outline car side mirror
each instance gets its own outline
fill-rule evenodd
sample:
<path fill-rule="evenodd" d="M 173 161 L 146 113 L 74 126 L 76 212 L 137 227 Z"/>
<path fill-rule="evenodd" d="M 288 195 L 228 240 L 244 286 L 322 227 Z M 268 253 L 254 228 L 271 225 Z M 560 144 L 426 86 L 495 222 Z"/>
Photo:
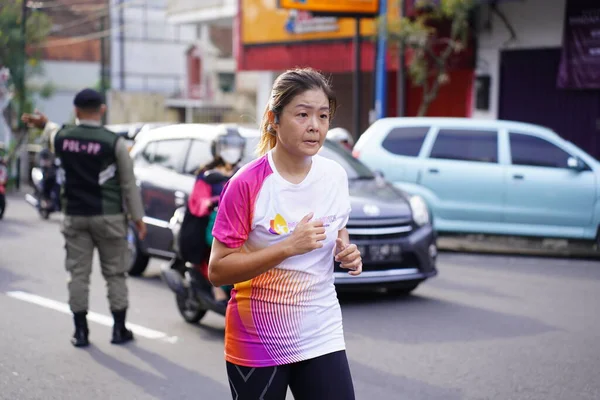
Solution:
<path fill-rule="evenodd" d="M 577 171 L 582 171 L 586 169 L 586 165 L 585 164 L 580 158 L 571 156 L 573 157 L 568 157 L 567 164 L 568 168 Z"/>

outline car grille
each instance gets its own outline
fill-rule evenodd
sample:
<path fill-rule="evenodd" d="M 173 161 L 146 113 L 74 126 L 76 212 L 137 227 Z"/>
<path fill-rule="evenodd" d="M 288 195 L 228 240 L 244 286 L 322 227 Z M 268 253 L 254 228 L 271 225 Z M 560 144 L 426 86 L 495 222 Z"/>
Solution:
<path fill-rule="evenodd" d="M 387 241 L 406 237 L 411 234 L 414 228 L 410 221 L 395 219 L 371 219 L 367 220 L 350 220 L 347 226 L 348 231 L 353 241 L 367 241 L 369 242 L 385 240 Z"/>
<path fill-rule="evenodd" d="M 356 244 L 365 255 L 371 251 L 370 248 L 381 245 L 389 245 L 393 247 L 401 247 L 401 255 L 396 260 L 394 256 L 392 259 L 375 257 L 364 260 L 364 271 L 371 271 L 410 268 L 419 268 L 420 264 L 418 258 L 409 246 L 405 245 L 401 246 L 397 239 L 407 238 L 415 229 L 411 222 L 404 219 L 367 219 L 361 220 L 351 219 L 347 225 L 347 228 L 350 235 L 351 242 Z M 336 271 L 343 271 L 339 267 L 336 262 Z"/>

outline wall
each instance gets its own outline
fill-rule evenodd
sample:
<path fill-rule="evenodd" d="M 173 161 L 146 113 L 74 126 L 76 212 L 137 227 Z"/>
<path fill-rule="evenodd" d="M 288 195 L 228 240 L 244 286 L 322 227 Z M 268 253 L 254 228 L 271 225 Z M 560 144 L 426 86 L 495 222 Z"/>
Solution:
<path fill-rule="evenodd" d="M 121 42 L 119 29 L 120 23 L 120 0 L 111 0 L 112 4 L 111 13 L 112 32 L 111 39 L 111 78 L 112 88 L 116 90 L 139 91 L 145 91 L 161 93 L 168 95 L 180 95 L 184 93 L 185 83 L 186 63 L 185 52 L 198 36 L 195 26 L 179 26 L 168 23 L 166 17 L 166 0 L 154 0 L 140 4 L 133 2 L 126 2 L 123 9 L 124 41 Z M 124 53 L 123 62 L 125 68 L 121 71 L 121 46 L 123 46 Z M 121 80 L 121 72 L 125 74 L 125 79 Z"/>
<path fill-rule="evenodd" d="M 499 3 L 498 7 L 506 17 L 516 32 L 516 39 L 509 41 L 511 34 L 496 14 L 491 17 L 491 30 L 481 32 L 479 36 L 478 62 L 476 75 L 491 75 L 490 106 L 489 112 L 473 109 L 473 118 L 494 119 L 498 118 L 500 59 L 500 53 L 502 49 L 514 49 L 560 47 L 562 43 L 563 27 L 563 20 L 566 0 L 528 0 L 524 2 L 519 1 Z M 484 11 L 480 22 L 482 26 L 486 21 L 488 13 Z"/>
<path fill-rule="evenodd" d="M 47 82 L 51 82 L 55 88 L 54 94 L 49 99 L 36 98 L 36 106 L 39 110 L 47 115 L 50 119 L 59 123 L 71 122 L 74 118 L 73 107 L 73 99 L 77 92 L 87 87 L 93 87 L 100 81 L 100 64 L 89 62 L 51 61 L 43 61 L 43 67 L 44 73 L 43 77 L 37 77 L 28 83 L 33 87 L 40 87 Z"/>
<path fill-rule="evenodd" d="M 112 90 L 107 93 L 108 117 L 107 124 L 114 124 L 134 122 L 161 122 L 166 121 L 179 122 L 179 114 L 175 111 L 166 107 L 165 100 L 165 96 L 159 94 L 123 92 Z"/>

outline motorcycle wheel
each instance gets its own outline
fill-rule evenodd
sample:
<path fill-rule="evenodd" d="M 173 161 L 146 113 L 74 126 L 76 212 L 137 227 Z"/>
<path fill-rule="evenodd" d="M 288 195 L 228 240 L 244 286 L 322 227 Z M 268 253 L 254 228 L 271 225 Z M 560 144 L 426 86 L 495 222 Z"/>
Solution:
<path fill-rule="evenodd" d="M 40 215 L 42 219 L 46 220 L 49 219 L 50 212 L 49 211 L 45 209 L 41 209 L 40 211 Z"/>
<path fill-rule="evenodd" d="M 195 324 L 199 322 L 204 316 L 208 310 L 201 309 L 199 304 L 195 301 L 190 301 L 189 295 L 184 295 L 176 294 L 176 300 L 178 309 L 185 321 L 191 324 Z"/>

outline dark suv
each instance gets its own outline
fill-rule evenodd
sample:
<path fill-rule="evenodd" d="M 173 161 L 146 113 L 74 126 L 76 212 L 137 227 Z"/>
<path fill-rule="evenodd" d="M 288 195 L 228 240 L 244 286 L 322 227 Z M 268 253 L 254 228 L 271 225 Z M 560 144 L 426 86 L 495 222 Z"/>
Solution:
<path fill-rule="evenodd" d="M 350 276 L 335 265 L 336 286 L 345 288 L 371 286 L 384 287 L 397 292 L 407 293 L 415 289 L 422 281 L 437 274 L 435 263 L 437 254 L 436 237 L 425 202 L 419 196 L 409 196 L 395 188 L 352 156 L 348 150 L 333 142 L 327 141 L 319 154 L 336 161 L 348 172 L 352 211 L 347 227 L 352 241 L 359 247 L 363 257 L 363 273 L 357 277 Z M 202 165 L 211 161 L 210 143 L 217 133 L 216 126 L 199 124 L 178 124 L 147 131 L 137 137 L 131 155 L 134 160 L 136 178 L 141 189 L 146 215 L 144 220 L 148 226 L 148 233 L 145 241 L 139 241 L 132 225 L 129 236 L 132 254 L 131 275 L 141 275 L 145 269 L 150 256 L 167 259 L 174 257 L 172 238 L 168 223 L 177 210 L 184 206 L 195 182 L 194 172 Z M 238 127 L 239 131 L 248 140 L 245 158 L 241 163 L 246 163 L 255 158 L 254 152 L 260 136 L 256 129 Z"/>

